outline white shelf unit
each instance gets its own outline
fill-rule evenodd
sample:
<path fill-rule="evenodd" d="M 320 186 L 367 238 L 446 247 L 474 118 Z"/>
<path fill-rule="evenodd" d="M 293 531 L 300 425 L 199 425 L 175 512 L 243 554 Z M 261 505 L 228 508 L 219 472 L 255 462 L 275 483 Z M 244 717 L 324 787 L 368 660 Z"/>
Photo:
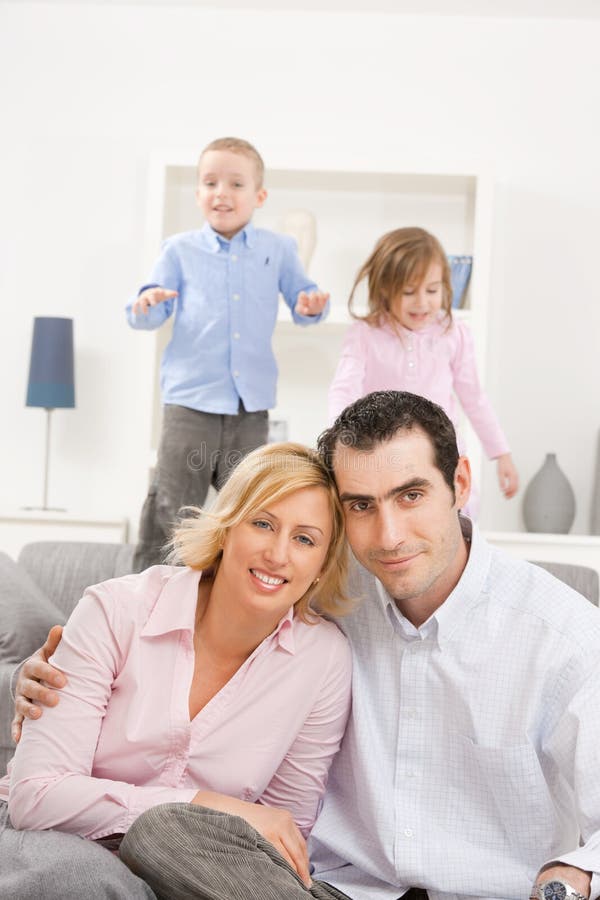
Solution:
<path fill-rule="evenodd" d="M 584 535 L 517 532 L 486 532 L 485 537 L 492 544 L 520 558 L 535 561 L 566 563 L 585 566 L 595 569 L 600 577 L 600 536 Z"/>
<path fill-rule="evenodd" d="M 4 510 L 0 512 L 0 548 L 15 559 L 24 545 L 36 541 L 84 541 L 126 543 L 129 536 L 129 524 L 127 519 L 123 518 L 110 519 L 102 517 L 89 518 L 89 516 L 58 510 L 33 510 Z"/>
<path fill-rule="evenodd" d="M 289 438 L 311 444 L 327 423 L 326 396 L 339 356 L 344 330 L 350 322 L 346 302 L 357 271 L 383 233 L 397 227 L 419 225 L 436 234 L 449 254 L 474 255 L 474 265 L 470 284 L 459 316 L 468 318 L 474 335 L 480 376 L 485 384 L 490 266 L 492 195 L 492 180 L 488 174 L 416 171 L 412 166 L 400 172 L 340 171 L 286 168 L 281 162 L 268 171 L 265 181 L 269 196 L 263 208 L 255 212 L 255 225 L 279 231 L 284 214 L 293 209 L 309 209 L 317 221 L 317 246 L 308 272 L 321 288 L 331 293 L 331 312 L 326 323 L 305 328 L 294 326 L 283 300 L 273 344 L 280 370 L 277 407 L 271 411 L 272 418 L 287 420 Z M 159 250 L 160 241 L 172 233 L 201 227 L 202 219 L 195 202 L 196 153 L 164 153 L 154 157 L 150 168 L 146 252 L 148 271 Z M 161 410 L 158 386 L 158 367 L 171 330 L 165 326 L 156 333 L 154 364 L 157 374 L 154 400 L 151 448 L 155 452 L 159 435 Z M 472 465 L 479 483 L 482 463 L 479 442 L 465 426 Z M 364 302 L 364 291 L 357 300 Z"/>

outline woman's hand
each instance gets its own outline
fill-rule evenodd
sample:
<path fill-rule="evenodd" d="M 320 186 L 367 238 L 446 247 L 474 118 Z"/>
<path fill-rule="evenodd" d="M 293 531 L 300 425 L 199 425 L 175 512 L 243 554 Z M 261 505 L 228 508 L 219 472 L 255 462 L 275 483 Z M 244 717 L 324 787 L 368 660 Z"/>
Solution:
<path fill-rule="evenodd" d="M 225 795 L 207 791 L 199 791 L 193 799 L 192 803 L 242 817 L 272 845 L 297 873 L 304 883 L 309 889 L 312 883 L 309 872 L 309 858 L 305 840 L 288 810 L 243 801 Z"/>
<path fill-rule="evenodd" d="M 38 719 L 42 714 L 42 709 L 31 701 L 35 701 L 43 706 L 55 706 L 59 701 L 59 697 L 56 691 L 44 686 L 41 681 L 47 682 L 57 688 L 63 688 L 67 682 L 66 677 L 59 670 L 48 664 L 48 660 L 55 651 L 62 637 L 62 626 L 57 625 L 50 628 L 45 644 L 24 662 L 19 672 L 15 690 L 15 714 L 11 724 L 11 734 L 14 742 L 18 743 L 21 736 L 23 718 Z"/>
<path fill-rule="evenodd" d="M 497 457 L 497 471 L 499 486 L 506 499 L 510 499 L 517 493 L 519 485 L 519 480 L 517 471 L 512 460 L 512 454 L 508 453 Z"/>

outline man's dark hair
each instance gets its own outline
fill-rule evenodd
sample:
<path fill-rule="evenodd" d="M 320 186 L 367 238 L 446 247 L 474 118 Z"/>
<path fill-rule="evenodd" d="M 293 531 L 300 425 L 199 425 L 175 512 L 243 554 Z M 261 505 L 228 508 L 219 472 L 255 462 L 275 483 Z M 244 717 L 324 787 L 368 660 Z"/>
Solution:
<path fill-rule="evenodd" d="M 378 444 L 390 440 L 400 430 L 420 429 L 430 438 L 434 452 L 434 462 L 454 495 L 454 476 L 459 457 L 454 426 L 442 408 L 438 405 L 420 396 L 408 392 L 388 391 L 379 391 L 368 394 L 344 409 L 332 426 L 318 437 L 317 450 L 332 474 L 335 454 L 338 445 L 369 453 Z"/>

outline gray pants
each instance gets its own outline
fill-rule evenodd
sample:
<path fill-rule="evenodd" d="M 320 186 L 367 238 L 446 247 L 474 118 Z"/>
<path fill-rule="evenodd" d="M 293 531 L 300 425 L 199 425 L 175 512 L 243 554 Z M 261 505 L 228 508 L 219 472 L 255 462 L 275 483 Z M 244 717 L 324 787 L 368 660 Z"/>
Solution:
<path fill-rule="evenodd" d="M 134 571 L 139 571 L 164 561 L 165 547 L 182 506 L 203 506 L 211 484 L 218 490 L 236 463 L 246 454 L 268 440 L 268 411 L 246 412 L 241 403 L 238 415 L 221 415 L 202 412 L 175 405 L 166 405 L 163 410 L 162 430 L 154 479 L 142 510 L 139 531 L 139 539 L 134 558 Z"/>
<path fill-rule="evenodd" d="M 32 900 L 37 897 L 46 900 L 144 900 L 156 900 L 155 895 L 147 884 L 137 877 L 114 855 L 100 845 L 77 836 L 57 831 L 15 831 L 10 824 L 6 803 L 0 801 L 0 897 L 12 900 Z"/>
<path fill-rule="evenodd" d="M 351 900 L 335 888 L 322 882 L 315 882 L 309 891 L 295 872 L 273 847 L 242 818 L 191 804 L 169 803 L 152 808 L 137 818 L 121 843 L 120 856 L 133 871 L 150 884 L 159 900 L 290 900 Z"/>

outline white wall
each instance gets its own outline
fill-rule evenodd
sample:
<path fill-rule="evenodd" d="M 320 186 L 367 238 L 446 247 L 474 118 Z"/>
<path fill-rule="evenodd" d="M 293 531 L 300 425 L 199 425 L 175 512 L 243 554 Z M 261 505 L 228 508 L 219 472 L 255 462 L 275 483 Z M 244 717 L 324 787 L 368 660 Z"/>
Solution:
<path fill-rule="evenodd" d="M 597 241 L 600 230 L 600 97 L 600 22 L 359 14 L 210 11 L 188 6 L 0 3 L 0 82 L 3 133 L 0 175 L 0 290 L 5 328 L 0 357 L 0 503 L 9 507 L 40 500 L 44 413 L 23 407 L 33 315 L 64 315 L 76 318 L 77 410 L 55 412 L 50 500 L 91 514 L 128 515 L 134 524 L 144 495 L 151 395 L 151 337 L 127 330 L 121 307 L 145 275 L 143 254 L 148 156 L 155 150 L 198 146 L 223 133 L 241 134 L 256 143 L 266 159 L 285 158 L 289 167 L 351 168 L 363 165 L 394 171 L 418 162 L 420 168 L 493 169 L 496 181 L 492 312 L 488 383 L 526 483 L 549 450 L 556 452 L 576 491 L 579 506 L 574 531 L 587 531 L 594 452 L 600 417 L 598 398 L 600 326 Z M 520 502 L 504 503 L 491 488 L 483 525 L 499 529 L 520 529 Z"/>

